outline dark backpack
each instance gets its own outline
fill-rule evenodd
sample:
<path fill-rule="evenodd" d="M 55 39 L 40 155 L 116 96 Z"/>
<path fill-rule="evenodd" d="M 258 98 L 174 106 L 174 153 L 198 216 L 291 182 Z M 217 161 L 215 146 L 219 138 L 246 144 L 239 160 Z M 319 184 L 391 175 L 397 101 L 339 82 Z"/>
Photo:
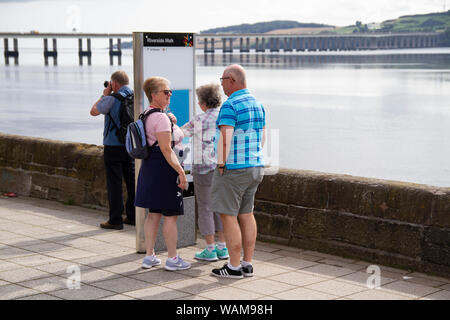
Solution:
<path fill-rule="evenodd" d="M 111 95 L 120 101 L 120 107 L 119 114 L 120 124 L 115 123 L 113 119 L 109 113 L 108 114 L 112 123 L 116 129 L 116 135 L 120 143 L 125 144 L 125 138 L 127 131 L 128 125 L 134 121 L 134 94 L 132 93 L 124 97 L 118 93 L 112 93 Z"/>
<path fill-rule="evenodd" d="M 158 143 L 157 139 L 152 146 L 148 146 L 147 142 L 145 130 L 145 120 L 151 113 L 158 112 L 163 112 L 161 109 L 155 108 L 148 111 L 144 111 L 135 122 L 131 122 L 128 126 L 125 141 L 125 146 L 128 153 L 132 158 L 137 159 L 147 159 L 149 156 L 153 147 Z M 171 130 L 173 135 L 173 125 L 172 121 L 169 116 L 171 124 Z M 172 149 L 174 146 L 174 141 L 172 141 Z"/>

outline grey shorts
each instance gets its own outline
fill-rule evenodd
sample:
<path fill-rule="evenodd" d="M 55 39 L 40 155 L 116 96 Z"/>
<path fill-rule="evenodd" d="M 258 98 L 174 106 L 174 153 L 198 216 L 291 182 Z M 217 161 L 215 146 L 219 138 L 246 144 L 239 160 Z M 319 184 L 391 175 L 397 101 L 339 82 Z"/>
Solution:
<path fill-rule="evenodd" d="M 223 175 L 220 175 L 217 168 L 214 172 L 212 190 L 212 211 L 224 214 L 235 216 L 242 213 L 248 213 L 253 212 L 255 194 L 258 186 L 262 181 L 264 174 L 264 167 L 252 167 L 249 168 L 229 170 L 225 169 Z"/>

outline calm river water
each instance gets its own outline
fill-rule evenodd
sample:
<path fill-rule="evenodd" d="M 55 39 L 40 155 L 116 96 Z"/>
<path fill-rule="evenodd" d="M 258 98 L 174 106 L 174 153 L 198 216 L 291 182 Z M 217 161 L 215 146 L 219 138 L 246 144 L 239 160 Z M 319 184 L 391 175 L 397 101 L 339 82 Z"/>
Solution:
<path fill-rule="evenodd" d="M 423 49 L 369 52 L 253 54 L 213 55 L 197 55 L 196 85 L 219 81 L 224 66 L 230 63 L 241 63 L 247 70 L 249 90 L 265 105 L 270 143 L 279 138 L 279 166 L 282 167 L 403 181 L 450 187 L 450 48 L 444 49 Z M 41 49 L 24 49 L 21 53 L 19 66 L 0 66 L 0 132 L 95 144 L 102 143 L 103 117 L 91 117 L 89 113 L 91 106 L 102 93 L 103 83 L 118 66 L 110 67 L 107 50 L 94 50 L 92 66 L 78 67 L 77 50 L 63 49 L 59 52 L 59 66 L 44 67 Z M 122 69 L 132 74 L 132 52 L 125 50 Z"/>

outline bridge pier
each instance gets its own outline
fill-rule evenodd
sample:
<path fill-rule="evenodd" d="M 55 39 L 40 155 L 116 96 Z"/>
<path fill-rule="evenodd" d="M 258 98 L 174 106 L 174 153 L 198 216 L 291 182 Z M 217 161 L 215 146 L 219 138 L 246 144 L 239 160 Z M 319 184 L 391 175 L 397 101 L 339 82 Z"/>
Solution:
<path fill-rule="evenodd" d="M 292 46 L 292 38 L 284 38 L 284 52 L 291 52 L 293 51 Z"/>
<path fill-rule="evenodd" d="M 310 46 L 311 38 L 305 38 L 304 41 L 304 51 L 308 51 L 309 53 L 310 49 Z"/>
<path fill-rule="evenodd" d="M 222 47 L 223 53 L 232 53 L 233 51 L 233 39 L 231 38 L 224 38 L 222 39 L 223 43 L 223 49 Z M 227 40 L 229 40 L 229 43 L 230 45 L 228 49 L 226 42 L 227 44 Z"/>
<path fill-rule="evenodd" d="M 292 44 L 293 42 L 292 47 L 293 51 L 300 51 L 300 38 L 292 38 Z"/>
<path fill-rule="evenodd" d="M 308 52 L 313 51 L 315 51 L 315 39 L 313 38 L 309 38 L 309 41 Z"/>
<path fill-rule="evenodd" d="M 312 38 L 308 37 L 309 38 L 305 38 L 305 51 L 309 52 L 312 51 Z"/>
<path fill-rule="evenodd" d="M 401 38 L 400 36 L 396 36 L 394 42 L 394 47 L 397 49 L 401 48 Z"/>
<path fill-rule="evenodd" d="M 209 52 L 214 53 L 215 51 L 215 39 L 213 38 L 211 38 L 211 48 Z"/>
<path fill-rule="evenodd" d="M 308 38 L 305 37 L 300 40 L 300 51 L 308 51 L 308 45 L 309 43 Z"/>
<path fill-rule="evenodd" d="M 246 41 L 246 46 L 244 49 L 244 39 L 242 38 L 240 38 L 240 52 L 250 52 L 250 47 L 249 42 L 250 40 L 247 36 Z"/>
<path fill-rule="evenodd" d="M 117 50 L 113 50 L 113 40 L 111 37 L 109 40 L 109 48 L 110 64 L 111 66 L 114 65 L 113 58 L 115 56 L 119 57 L 118 58 L 118 65 L 121 65 L 121 58 L 122 54 L 121 47 L 121 40 L 119 37 L 117 40 Z"/>
<path fill-rule="evenodd" d="M 270 52 L 279 52 L 279 38 L 270 38 Z"/>
<path fill-rule="evenodd" d="M 419 47 L 422 48 L 424 47 L 424 41 L 423 37 L 420 37 L 419 42 Z"/>
<path fill-rule="evenodd" d="M 83 51 L 82 39 L 80 37 L 79 40 L 79 65 L 82 66 L 83 64 L 83 57 L 87 57 L 89 67 L 91 64 L 91 59 L 92 55 L 91 46 L 91 40 L 89 37 L 87 40 L 87 50 L 85 51 Z"/>
<path fill-rule="evenodd" d="M 208 49 L 208 38 L 205 38 L 204 41 L 204 53 L 214 53 L 215 51 L 214 44 L 215 46 L 215 39 L 213 38 L 211 38 L 211 49 Z"/>
<path fill-rule="evenodd" d="M 351 39 L 350 37 L 346 37 L 344 43 L 344 50 L 348 51 L 351 50 Z"/>
<path fill-rule="evenodd" d="M 317 47 L 318 51 L 323 51 L 323 46 L 324 48 L 323 42 L 323 38 L 319 37 L 317 40 Z"/>
<path fill-rule="evenodd" d="M 389 37 L 386 39 L 387 45 L 387 49 L 392 49 L 393 47 L 393 37 Z"/>
<path fill-rule="evenodd" d="M 18 43 L 18 39 L 16 38 L 13 39 L 13 49 L 11 52 L 9 49 L 8 42 L 8 38 L 4 38 L 4 49 L 5 65 L 9 65 L 9 58 L 12 57 L 14 58 L 14 64 L 17 65 L 19 64 L 19 58 Z"/>
<path fill-rule="evenodd" d="M 44 40 L 44 60 L 45 66 L 48 66 L 49 64 L 48 58 L 51 57 L 53 58 L 53 65 L 56 66 L 57 66 L 57 42 L 56 38 L 53 38 L 53 50 L 49 51 L 48 48 L 48 40 L 46 37 Z"/>
<path fill-rule="evenodd" d="M 257 37 L 256 39 L 255 52 L 265 52 L 266 48 L 265 50 L 265 39 L 263 36 L 261 39 L 261 47 L 259 44 L 259 38 Z"/>
<path fill-rule="evenodd" d="M 338 40 L 339 45 L 338 46 L 339 51 L 344 51 L 345 49 L 345 37 L 340 37 Z"/>
<path fill-rule="evenodd" d="M 363 49 L 363 39 L 360 37 L 358 37 L 354 40 L 356 41 L 355 45 L 355 49 L 358 50 L 358 51 Z"/>

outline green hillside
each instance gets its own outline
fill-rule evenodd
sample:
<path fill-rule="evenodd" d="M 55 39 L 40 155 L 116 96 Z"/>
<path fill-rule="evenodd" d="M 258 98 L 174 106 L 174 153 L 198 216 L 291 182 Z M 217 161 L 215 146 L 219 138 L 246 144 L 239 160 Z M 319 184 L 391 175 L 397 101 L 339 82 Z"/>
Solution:
<path fill-rule="evenodd" d="M 435 13 L 420 15 L 408 16 L 404 16 L 397 18 L 399 19 L 384 21 L 382 24 L 382 28 L 383 32 L 436 32 L 443 31 L 447 28 L 450 28 L 450 10 L 442 13 Z"/>
<path fill-rule="evenodd" d="M 253 24 L 244 24 L 236 25 L 225 27 L 214 28 L 206 30 L 201 31 L 200 34 L 228 33 L 264 33 L 269 32 L 275 30 L 283 29 L 302 28 L 312 28 L 331 27 L 333 26 L 323 24 L 311 23 L 301 23 L 296 21 L 282 20 L 277 20 L 275 21 L 265 22 L 261 22 Z"/>
<path fill-rule="evenodd" d="M 334 33 L 344 34 L 353 33 L 397 33 L 420 32 L 441 32 L 446 30 L 450 30 L 450 10 L 446 12 L 425 14 L 416 15 L 402 16 L 396 19 L 388 20 L 381 23 L 379 27 L 371 28 L 366 24 L 358 22 L 354 25 L 334 29 Z"/>

